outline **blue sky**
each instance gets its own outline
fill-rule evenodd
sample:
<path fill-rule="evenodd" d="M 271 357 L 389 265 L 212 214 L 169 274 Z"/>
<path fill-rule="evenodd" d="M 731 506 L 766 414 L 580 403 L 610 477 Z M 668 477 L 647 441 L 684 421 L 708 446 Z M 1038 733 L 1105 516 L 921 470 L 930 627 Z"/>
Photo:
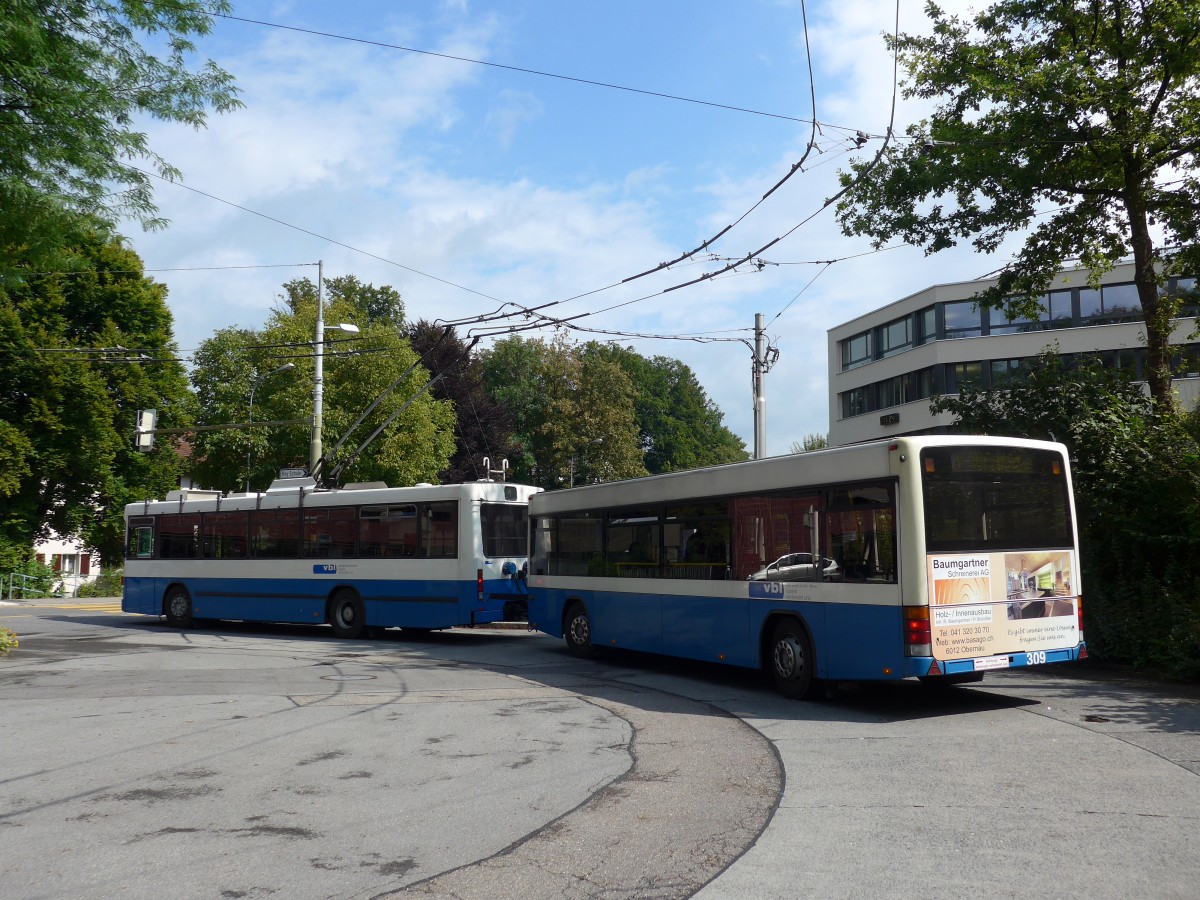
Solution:
<path fill-rule="evenodd" d="M 893 97 L 892 64 L 881 35 L 894 27 L 897 4 L 875 0 L 809 1 L 807 12 L 814 84 L 811 88 L 802 9 L 798 0 L 575 2 L 571 0 L 271 2 L 244 0 L 234 16 L 493 63 L 487 66 L 248 22 L 220 19 L 199 50 L 236 76 L 246 108 L 211 120 L 204 131 L 149 123 L 153 148 L 184 172 L 183 186 L 159 183 L 155 197 L 171 228 L 153 233 L 125 229 L 153 277 L 167 285 L 179 347 L 189 351 L 220 327 L 259 327 L 276 304 L 282 282 L 314 273 L 319 258 L 327 277 L 348 274 L 401 291 L 409 319 L 445 320 L 556 303 L 545 311 L 592 329 L 652 335 L 704 335 L 704 342 L 573 332 L 572 340 L 614 339 L 647 355 L 675 356 L 690 365 L 734 432 L 753 445 L 750 342 L 755 313 L 764 313 L 779 360 L 766 378 L 767 456 L 783 453 L 807 434 L 828 431 L 826 329 L 928 286 L 982 276 L 1003 262 L 962 249 L 927 258 L 911 247 L 870 254 L 867 241 L 842 237 L 830 210 L 816 215 L 852 159 L 876 152 L 888 123 Z M 813 91 L 820 130 L 804 168 L 710 249 L 720 257 L 739 257 L 794 229 L 761 257 L 768 263 L 663 294 L 721 265 L 700 257 L 622 286 L 619 282 L 693 248 L 745 214 L 800 159 L 812 135 Z M 529 69 L 750 110 L 743 112 L 500 68 Z M 920 3 L 900 0 L 901 30 L 924 30 Z M 920 106 L 900 102 L 895 131 L 921 116 Z M 860 150 L 848 138 L 859 129 L 873 138 Z"/>

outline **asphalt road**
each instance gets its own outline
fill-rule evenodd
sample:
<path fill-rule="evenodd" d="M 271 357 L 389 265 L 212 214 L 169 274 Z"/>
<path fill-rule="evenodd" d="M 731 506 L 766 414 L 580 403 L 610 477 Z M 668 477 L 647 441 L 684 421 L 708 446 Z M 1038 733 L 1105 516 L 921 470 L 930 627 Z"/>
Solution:
<path fill-rule="evenodd" d="M 23 646 L 0 662 L 0 893 L 5 897 L 645 897 L 757 898 L 786 897 L 1200 897 L 1200 699 L 1194 691 L 1061 668 L 1000 674 L 979 687 L 936 693 L 909 683 L 851 689 L 822 704 L 779 699 L 754 674 L 637 656 L 579 662 L 551 638 L 514 631 L 450 631 L 411 641 L 397 631 L 362 643 L 337 641 L 323 629 L 237 625 L 180 632 L 102 603 L 0 607 L 0 624 L 18 630 Z"/>

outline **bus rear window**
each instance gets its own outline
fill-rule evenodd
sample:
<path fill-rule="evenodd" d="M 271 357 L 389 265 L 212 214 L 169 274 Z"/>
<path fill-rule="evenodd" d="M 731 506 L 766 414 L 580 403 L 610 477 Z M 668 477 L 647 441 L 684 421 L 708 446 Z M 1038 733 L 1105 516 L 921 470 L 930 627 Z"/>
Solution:
<path fill-rule="evenodd" d="M 482 503 L 481 508 L 481 516 L 483 551 L 484 557 L 526 557 L 528 515 L 526 506 L 508 505 L 493 503 Z"/>
<path fill-rule="evenodd" d="M 1012 447 L 965 446 L 932 448 L 922 451 L 921 460 L 927 552 L 987 550 L 991 551 L 1074 546 L 1063 457 L 1053 450 Z"/>

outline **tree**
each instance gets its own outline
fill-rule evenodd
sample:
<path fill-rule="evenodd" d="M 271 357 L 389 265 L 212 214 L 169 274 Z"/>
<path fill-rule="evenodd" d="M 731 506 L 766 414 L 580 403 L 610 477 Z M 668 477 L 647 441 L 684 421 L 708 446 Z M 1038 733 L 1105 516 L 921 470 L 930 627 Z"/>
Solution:
<path fill-rule="evenodd" d="M 180 173 L 150 149 L 146 135 L 133 126 L 142 115 L 201 128 L 210 107 L 222 113 L 240 106 L 231 77 L 211 62 L 191 71 L 192 36 L 208 34 L 213 16 L 231 9 L 223 0 L 6 0 L 0 20 L 0 275 L 13 276 L 20 260 L 33 261 L 36 267 L 54 267 L 93 231 L 111 235 L 117 221 L 129 216 L 149 228 L 162 226 L 152 199 L 151 175 L 135 166 L 143 160 L 161 178 L 176 179 Z M 159 55 L 142 47 L 139 34 L 163 48 Z"/>
<path fill-rule="evenodd" d="M 133 429 L 137 409 L 157 408 L 160 428 L 187 425 L 190 413 L 186 375 L 175 354 L 165 288 L 142 275 L 140 259 L 118 241 L 96 238 L 73 250 L 86 267 L 70 274 L 26 274 L 20 282 L 0 289 L 0 443 L 0 509 L 0 542 L 27 552 L 52 529 L 63 535 L 78 536 L 108 561 L 121 559 L 124 536 L 123 509 L 127 501 L 160 495 L 178 483 L 180 464 L 174 439 L 160 435 L 153 452 L 142 455 L 133 448 Z"/>
<path fill-rule="evenodd" d="M 1124 373 L 1087 360 L 1067 366 L 1053 349 L 1045 352 L 1022 380 L 1001 391 L 965 386 L 960 395 L 939 397 L 930 404 L 934 412 L 950 411 L 956 415 L 955 428 L 965 432 L 1059 440 L 1069 446 L 1077 503 L 1085 599 L 1085 631 L 1091 650 L 1106 659 L 1159 669 L 1181 677 L 1200 677 L 1200 580 L 1193 563 L 1200 555 L 1200 419 L 1162 410 Z"/>
<path fill-rule="evenodd" d="M 460 339 L 453 330 L 421 320 L 405 329 L 408 339 L 428 370 L 443 377 L 431 389 L 434 398 L 453 402 L 456 417 L 455 430 L 456 448 L 440 478 L 443 483 L 467 482 L 487 477 L 483 462 L 486 456 L 494 468 L 516 451 L 512 443 L 512 419 L 505 407 L 495 401 L 484 389 L 484 368 L 482 360 L 471 352 L 471 347 Z"/>
<path fill-rule="evenodd" d="M 316 324 L 316 298 L 290 288 L 304 281 L 285 285 L 285 307 L 275 310 L 262 330 L 224 329 L 202 344 L 196 356 L 193 376 L 200 424 L 248 423 L 250 390 L 255 387 L 253 417 L 255 422 L 303 420 L 301 424 L 197 432 L 195 440 L 193 474 L 204 486 L 227 491 L 264 488 L 278 468 L 308 465 L 315 363 L 312 343 Z M 412 348 L 391 322 L 368 322 L 366 314 L 345 297 L 337 297 L 326 306 L 325 321 L 358 323 L 362 332 L 354 338 L 331 331 L 326 337 L 323 404 L 324 477 L 338 475 L 341 482 L 378 480 L 396 486 L 434 480 L 447 463 L 454 448 L 452 405 L 428 393 L 429 374 Z M 381 426 L 383 430 L 355 460 L 350 455 Z M 352 425 L 378 399 L 379 403 L 354 431 Z M 295 368 L 271 375 L 289 362 Z"/>
<path fill-rule="evenodd" d="M 906 66 L 905 96 L 941 100 L 929 119 L 909 127 L 907 137 L 875 163 L 859 163 L 841 177 L 847 192 L 838 207 L 839 222 L 847 235 L 869 235 L 877 247 L 898 237 L 933 253 L 969 239 L 981 253 L 995 252 L 1009 235 L 1028 233 L 1021 251 L 1001 271 L 996 286 L 978 295 L 980 304 L 1004 311 L 1009 318 L 1036 317 L 1041 298 L 1066 260 L 1077 257 L 1096 279 L 1120 260 L 1131 256 L 1148 339 L 1147 378 L 1153 399 L 1164 408 L 1172 403 L 1169 337 L 1181 299 L 1159 293 L 1165 274 L 1194 274 L 1200 266 L 1197 160 L 1200 133 L 1200 5 L 1182 0 L 1001 0 L 967 22 L 928 2 L 933 34 L 887 38 Z"/>
<path fill-rule="evenodd" d="M 404 326 L 404 305 L 400 293 L 390 285 L 377 286 L 359 280 L 356 276 L 350 274 L 326 279 L 323 283 L 324 298 L 327 304 L 336 301 L 344 301 L 357 311 L 356 321 L 366 320 L 367 324 L 382 324 L 400 328 Z M 284 284 L 284 293 L 280 298 L 294 315 L 305 304 L 315 305 L 318 291 L 316 283 L 308 278 L 294 279 Z"/>
<path fill-rule="evenodd" d="M 514 479 L 551 488 L 645 475 L 635 414 L 631 381 L 619 365 L 595 354 L 581 353 L 561 337 L 551 341 L 527 340 L 514 336 L 498 342 L 483 355 L 484 383 L 490 395 L 512 415 L 515 453 L 510 457 Z"/>
<path fill-rule="evenodd" d="M 828 441 L 828 434 L 812 433 L 805 435 L 801 442 L 793 442 L 790 448 L 791 453 L 800 453 L 811 452 L 816 450 L 825 449 L 829 446 Z"/>
<path fill-rule="evenodd" d="M 632 382 L 634 406 L 645 467 L 649 473 L 654 474 L 740 461 L 748 458 L 744 442 L 723 425 L 723 414 L 708 397 L 690 367 L 678 360 L 660 356 L 649 359 L 628 348 L 592 342 L 582 348 L 581 353 L 595 355 L 618 364 Z"/>

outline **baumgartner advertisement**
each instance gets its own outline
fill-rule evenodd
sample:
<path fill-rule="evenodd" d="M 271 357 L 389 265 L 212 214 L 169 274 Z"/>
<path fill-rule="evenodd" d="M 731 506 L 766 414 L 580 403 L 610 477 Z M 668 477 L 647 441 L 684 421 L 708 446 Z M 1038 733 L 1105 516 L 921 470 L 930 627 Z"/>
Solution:
<path fill-rule="evenodd" d="M 995 655 L 1049 650 L 1075 646 L 1079 640 L 1075 559 L 1071 550 L 929 555 L 927 561 L 931 608 L 931 625 L 934 657 L 940 660 L 991 657 Z"/>

